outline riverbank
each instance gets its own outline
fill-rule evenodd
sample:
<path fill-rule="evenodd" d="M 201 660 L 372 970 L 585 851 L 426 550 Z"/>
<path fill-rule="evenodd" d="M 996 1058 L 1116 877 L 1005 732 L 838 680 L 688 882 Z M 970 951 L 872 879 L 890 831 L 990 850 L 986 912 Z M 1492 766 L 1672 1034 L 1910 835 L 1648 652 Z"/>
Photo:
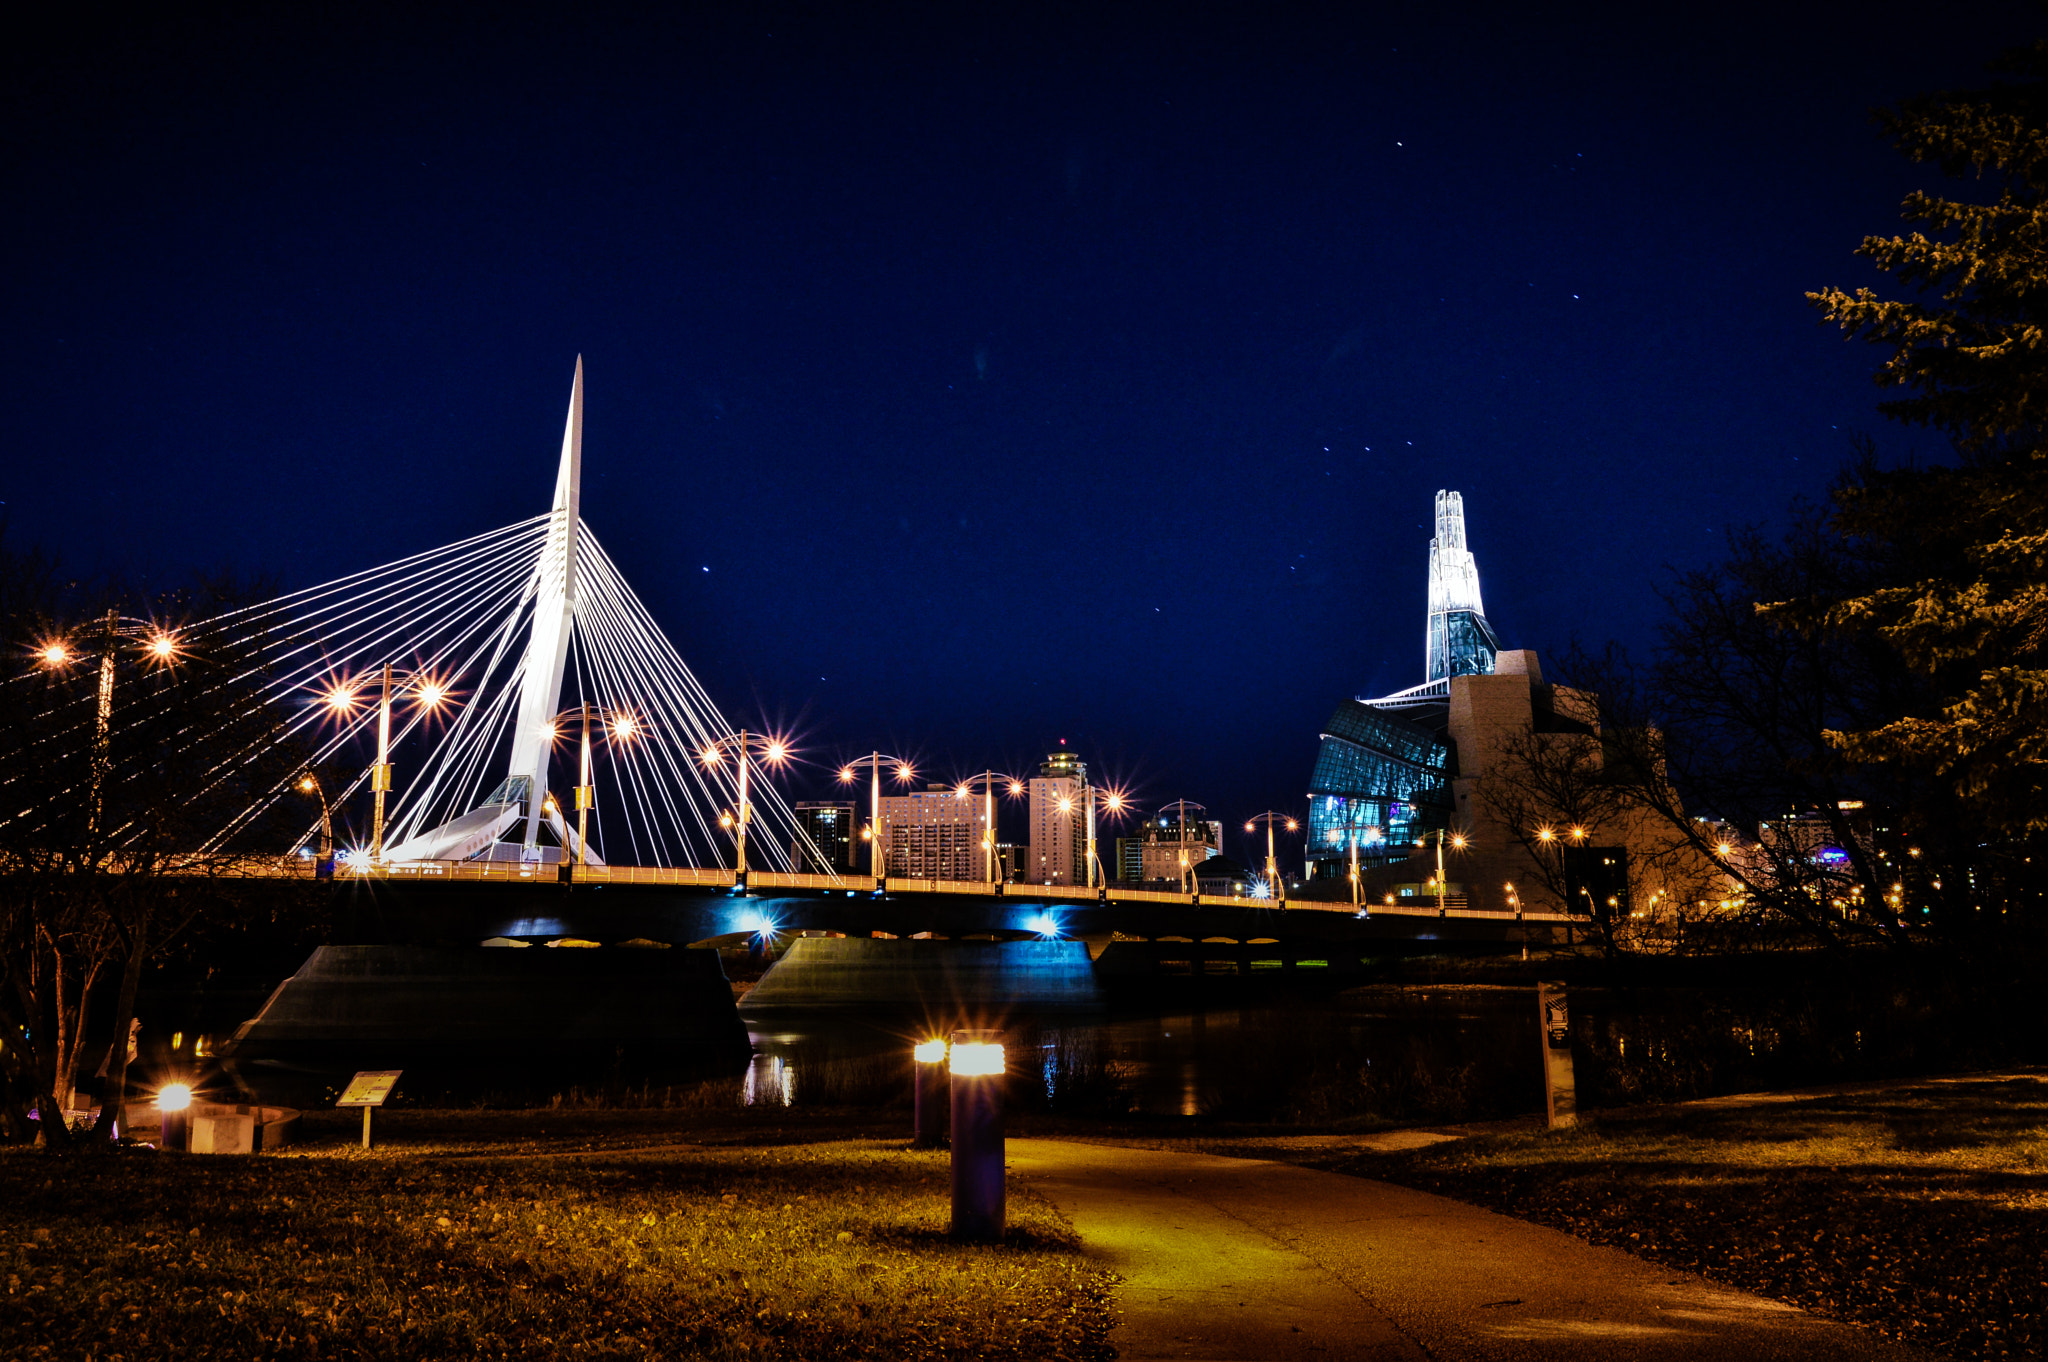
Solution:
<path fill-rule="evenodd" d="M 1106 1359 L 1112 1277 L 1084 1257 L 1070 1223 L 1040 1197 L 1012 1188 L 1009 1237 L 999 1246 L 960 1246 L 947 1239 L 947 1156 L 905 1149 L 900 1130 L 835 1119 L 755 1119 L 750 1113 L 394 1111 L 380 1118 L 377 1151 L 355 1149 L 353 1113 L 308 1113 L 307 1141 L 287 1152 L 251 1158 L 165 1155 L 135 1147 L 59 1159 L 21 1148 L 0 1152 L 0 1355 L 19 1357 L 709 1358 Z"/>
<path fill-rule="evenodd" d="M 1548 1132 L 1527 1121 L 1396 1137 L 1327 1137 L 1173 1141 L 1210 1152 L 1273 1159 L 1395 1183 L 1468 1201 L 1835 1318 L 1864 1324 L 1894 1338 L 1959 1358 L 2037 1358 L 2048 1345 L 2048 1072 L 2038 1070 L 1935 1078 L 1811 1093 L 1750 1095 L 1590 1114 L 1574 1131 Z"/>

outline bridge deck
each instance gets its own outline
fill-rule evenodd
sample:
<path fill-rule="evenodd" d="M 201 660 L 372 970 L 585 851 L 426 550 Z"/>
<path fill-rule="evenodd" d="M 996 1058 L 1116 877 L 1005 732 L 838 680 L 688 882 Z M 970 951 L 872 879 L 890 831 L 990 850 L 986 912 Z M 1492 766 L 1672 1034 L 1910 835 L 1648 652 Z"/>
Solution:
<path fill-rule="evenodd" d="M 891 896 L 937 895 L 1088 903 L 1211 906 L 1354 914 L 1359 910 L 1353 903 L 1115 888 L 1099 889 L 1073 885 L 994 884 L 988 882 L 889 877 L 880 883 L 881 892 Z M 525 883 L 555 885 L 562 883 L 560 866 L 542 863 L 474 861 L 428 861 L 368 867 L 338 866 L 335 878 L 345 881 Z M 597 885 L 620 884 L 732 889 L 738 878 L 730 869 L 612 866 L 570 866 L 570 883 Z M 1440 910 L 1434 898 L 1365 905 L 1370 914 L 1566 924 L 1576 920 L 1561 913 L 1473 909 L 1459 896 L 1451 896 Z M 746 878 L 749 891 L 806 891 L 832 895 L 876 892 L 877 883 L 869 877 L 751 871 Z M 313 867 L 306 861 L 277 862 L 273 874 L 289 878 L 313 878 Z"/>

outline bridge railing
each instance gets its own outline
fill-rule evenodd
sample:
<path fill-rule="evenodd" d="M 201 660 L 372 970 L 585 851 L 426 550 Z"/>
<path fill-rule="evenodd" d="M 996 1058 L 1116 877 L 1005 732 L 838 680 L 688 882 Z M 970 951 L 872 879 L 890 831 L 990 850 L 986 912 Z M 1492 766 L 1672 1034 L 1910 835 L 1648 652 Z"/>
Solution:
<path fill-rule="evenodd" d="M 844 877 L 827 874 L 750 871 L 748 879 L 750 889 L 798 889 L 831 891 L 855 888 L 872 888 L 872 880 L 864 877 Z"/>
<path fill-rule="evenodd" d="M 607 883 L 731 887 L 736 883 L 733 870 L 717 868 L 603 866 L 585 866 L 574 868 L 574 883 L 609 884 Z"/>
<path fill-rule="evenodd" d="M 1107 897 L 1113 902 L 1149 902 L 1185 905 L 1194 902 L 1195 896 L 1184 892 L 1168 891 L 1111 889 Z"/>
<path fill-rule="evenodd" d="M 988 882 L 900 877 L 888 877 L 885 882 L 887 893 L 921 893 L 995 897 L 998 887 Z"/>

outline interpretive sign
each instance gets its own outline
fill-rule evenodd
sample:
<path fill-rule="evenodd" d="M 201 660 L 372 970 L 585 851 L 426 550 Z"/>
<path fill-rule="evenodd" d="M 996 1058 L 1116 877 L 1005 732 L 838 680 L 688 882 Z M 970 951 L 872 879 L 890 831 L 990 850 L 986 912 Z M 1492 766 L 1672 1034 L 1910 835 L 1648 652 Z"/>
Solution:
<path fill-rule="evenodd" d="M 1570 1022 L 1565 987 L 1562 982 L 1546 982 L 1538 984 L 1538 996 L 1547 1107 L 1548 1125 L 1553 1129 L 1574 1126 L 1576 1122 L 1575 1082 L 1572 1058 Z"/>
<path fill-rule="evenodd" d="M 382 1107 L 403 1073 L 398 1070 L 385 1071 L 363 1071 L 356 1073 L 336 1103 L 336 1107 Z"/>
<path fill-rule="evenodd" d="M 361 1071 L 355 1074 L 337 1102 L 337 1107 L 361 1107 L 363 1114 L 362 1147 L 367 1150 L 373 1147 L 372 1120 L 373 1111 L 383 1105 L 394 1089 L 402 1074 L 399 1070 Z"/>

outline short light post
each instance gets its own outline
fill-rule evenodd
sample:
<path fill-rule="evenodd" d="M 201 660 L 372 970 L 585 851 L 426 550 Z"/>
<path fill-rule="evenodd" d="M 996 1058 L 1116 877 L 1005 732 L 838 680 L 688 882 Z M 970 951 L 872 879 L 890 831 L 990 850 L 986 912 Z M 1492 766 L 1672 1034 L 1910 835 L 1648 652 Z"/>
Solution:
<path fill-rule="evenodd" d="M 753 734 L 743 730 L 706 745 L 700 756 L 706 766 L 718 765 L 727 751 L 734 754 L 738 767 L 735 821 L 736 863 L 735 889 L 744 894 L 747 880 L 747 831 L 751 821 L 750 776 L 753 754 L 758 750 L 762 760 L 771 766 L 780 767 L 789 757 L 789 750 L 782 740 L 763 734 Z"/>
<path fill-rule="evenodd" d="M 913 1148 L 936 1149 L 945 1143 L 947 1119 L 947 1073 L 948 1043 L 945 1039 L 931 1038 L 920 1042 L 914 1047 L 914 1093 Z"/>
<path fill-rule="evenodd" d="M 189 1148 L 190 1110 L 192 1093 L 189 1085 L 182 1083 L 170 1083 L 159 1088 L 157 1105 L 160 1113 L 160 1142 L 163 1149 L 183 1151 Z"/>
<path fill-rule="evenodd" d="M 1295 818 L 1277 811 L 1269 810 L 1256 815 L 1245 823 L 1245 832 L 1252 833 L 1260 822 L 1264 821 L 1266 833 L 1266 876 L 1270 894 L 1284 906 L 1285 900 L 1285 884 L 1278 868 L 1275 843 L 1275 824 L 1280 822 L 1289 833 L 1296 832 L 1300 826 Z"/>
<path fill-rule="evenodd" d="M 855 782 L 857 768 L 866 765 L 870 771 L 870 816 L 866 836 L 870 846 L 870 870 L 878 893 L 886 887 L 886 851 L 880 822 L 881 768 L 885 762 L 895 766 L 895 778 L 901 783 L 907 783 L 915 777 L 914 765 L 908 760 L 874 751 L 869 758 L 858 758 L 845 764 L 839 773 L 839 780 L 843 785 Z"/>
<path fill-rule="evenodd" d="M 1004 1233 L 1006 1201 L 1003 1102 L 1005 1055 L 1001 1031 L 963 1030 L 952 1032 L 950 1065 L 951 1151 L 951 1236 L 958 1240 L 999 1241 Z"/>
<path fill-rule="evenodd" d="M 995 851 L 996 831 L 994 798 L 995 782 L 999 780 L 1005 782 L 1007 794 L 1014 798 L 1023 796 L 1028 790 L 1021 778 L 990 770 L 967 777 L 958 785 L 956 797 L 964 799 L 971 797 L 975 782 L 981 782 L 984 800 L 982 845 L 984 852 L 984 880 L 992 885 L 1000 882 Z"/>

